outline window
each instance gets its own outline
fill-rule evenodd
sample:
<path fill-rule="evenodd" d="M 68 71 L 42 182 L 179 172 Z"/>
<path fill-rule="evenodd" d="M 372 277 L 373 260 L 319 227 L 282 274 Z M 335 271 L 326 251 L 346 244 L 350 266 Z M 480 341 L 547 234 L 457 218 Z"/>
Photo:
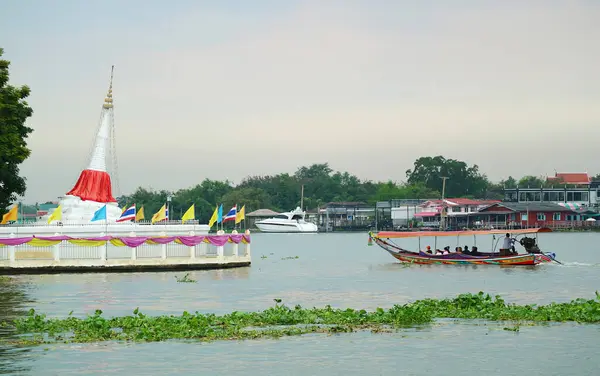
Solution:
<path fill-rule="evenodd" d="M 528 214 L 521 214 L 521 220 L 523 221 L 527 221 L 528 219 Z"/>
<path fill-rule="evenodd" d="M 549 192 L 547 191 L 543 193 L 543 201 L 550 202 L 555 202 L 564 201 L 564 192 L 551 191 Z M 562 192 L 562 200 L 560 196 L 560 195 Z"/>
<path fill-rule="evenodd" d="M 537 220 L 540 221 L 544 221 L 546 220 L 546 216 L 545 213 L 538 213 L 537 216 Z"/>
<path fill-rule="evenodd" d="M 560 221 L 561 219 L 561 213 L 559 212 L 557 212 L 553 214 L 553 221 Z"/>
<path fill-rule="evenodd" d="M 458 206 L 454 206 L 456 207 L 452 207 L 452 212 L 461 212 L 462 208 Z"/>
<path fill-rule="evenodd" d="M 567 202 L 575 202 L 588 201 L 588 192 L 567 192 Z"/>

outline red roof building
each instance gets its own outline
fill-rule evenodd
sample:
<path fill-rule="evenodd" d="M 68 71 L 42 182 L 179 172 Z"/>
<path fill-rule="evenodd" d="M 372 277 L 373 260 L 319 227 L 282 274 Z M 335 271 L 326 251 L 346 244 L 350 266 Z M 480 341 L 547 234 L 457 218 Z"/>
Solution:
<path fill-rule="evenodd" d="M 591 179 L 587 173 L 555 173 L 555 177 L 547 177 L 547 181 L 559 184 L 587 185 L 590 185 Z"/>

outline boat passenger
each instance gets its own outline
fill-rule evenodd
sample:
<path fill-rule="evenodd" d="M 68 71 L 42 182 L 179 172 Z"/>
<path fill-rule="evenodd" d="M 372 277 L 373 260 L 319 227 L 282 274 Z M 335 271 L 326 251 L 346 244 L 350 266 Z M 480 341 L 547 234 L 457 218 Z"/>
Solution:
<path fill-rule="evenodd" d="M 470 254 L 474 256 L 480 255 L 480 252 L 479 254 L 477 246 L 473 246 L 471 250 Z"/>
<path fill-rule="evenodd" d="M 468 255 L 472 254 L 471 253 L 467 245 L 465 245 L 463 250 L 462 253 Z"/>
<path fill-rule="evenodd" d="M 426 248 L 426 253 L 432 254 L 431 248 L 432 247 L 428 246 Z"/>

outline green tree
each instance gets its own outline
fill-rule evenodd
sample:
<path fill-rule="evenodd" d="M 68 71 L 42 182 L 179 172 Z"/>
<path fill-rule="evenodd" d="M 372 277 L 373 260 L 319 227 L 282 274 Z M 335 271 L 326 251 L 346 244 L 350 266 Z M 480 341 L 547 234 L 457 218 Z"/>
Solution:
<path fill-rule="evenodd" d="M 510 176 L 505 180 L 501 180 L 499 184 L 500 185 L 505 188 L 516 188 L 518 183 L 512 176 Z"/>
<path fill-rule="evenodd" d="M 412 170 L 407 170 L 406 174 L 409 184 L 422 184 L 432 190 L 441 192 L 443 183 L 442 177 L 447 177 L 445 191 L 445 197 L 461 197 L 465 196 L 478 197 L 483 197 L 487 189 L 489 182 L 485 175 L 480 173 L 477 165 L 469 166 L 464 162 L 452 159 L 447 159 L 442 156 L 437 156 L 433 157 L 420 157 L 414 162 L 414 166 Z"/>
<path fill-rule="evenodd" d="M 8 85 L 9 77 L 9 61 L 1 59 L 4 51 L 0 47 L 0 214 L 4 214 L 10 204 L 17 200 L 17 195 L 24 195 L 26 188 L 26 179 L 20 176 L 19 165 L 30 156 L 31 151 L 27 146 L 26 139 L 33 130 L 25 125 L 27 119 L 32 116 L 33 111 L 25 100 L 31 94 L 28 86 L 16 87 Z"/>
<path fill-rule="evenodd" d="M 531 176 L 524 176 L 519 180 L 518 185 L 521 188 L 537 188 L 544 187 L 546 183 L 547 182 L 543 179 L 539 177 Z"/>
<path fill-rule="evenodd" d="M 376 192 L 369 201 L 372 203 L 379 201 L 387 201 L 395 199 L 433 199 L 440 198 L 441 196 L 440 192 L 431 189 L 420 183 L 412 185 L 399 185 L 391 181 L 384 183 L 380 183 Z"/>

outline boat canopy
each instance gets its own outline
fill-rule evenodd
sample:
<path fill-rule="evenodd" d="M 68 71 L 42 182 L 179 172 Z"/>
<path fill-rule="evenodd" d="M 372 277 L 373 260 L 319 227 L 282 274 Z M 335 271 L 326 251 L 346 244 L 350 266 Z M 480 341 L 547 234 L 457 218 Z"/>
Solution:
<path fill-rule="evenodd" d="M 508 233 L 512 235 L 552 232 L 551 228 L 543 227 L 541 228 L 518 229 L 508 230 L 509 229 L 501 230 L 478 230 L 456 231 L 416 231 L 412 232 L 408 231 L 404 232 L 395 231 L 381 232 L 374 234 L 375 237 L 380 238 L 403 238 L 426 237 L 436 237 L 459 236 L 484 235 L 497 234 L 504 234 Z"/>

